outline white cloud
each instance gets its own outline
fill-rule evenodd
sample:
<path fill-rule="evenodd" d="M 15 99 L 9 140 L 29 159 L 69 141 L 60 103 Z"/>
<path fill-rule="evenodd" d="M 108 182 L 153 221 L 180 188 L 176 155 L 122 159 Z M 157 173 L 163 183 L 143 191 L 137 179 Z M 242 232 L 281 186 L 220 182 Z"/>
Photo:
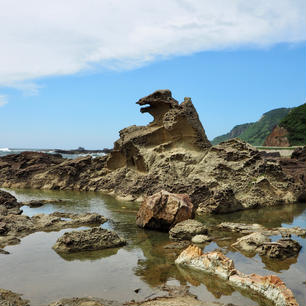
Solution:
<path fill-rule="evenodd" d="M 283 42 L 293 43 L 306 40 L 305 0 L 153 0 L 47 0 L 0 0 L 0 86 L 37 89 L 32 81 L 39 77 L 71 74 L 90 69 L 96 69 L 97 65 L 109 69 L 131 69 L 153 61 L 157 58 L 188 54 L 200 51 L 247 46 L 264 47 Z"/>
<path fill-rule="evenodd" d="M 7 96 L 5 95 L 0 95 L 0 107 L 1 107 L 7 104 L 8 103 Z"/>

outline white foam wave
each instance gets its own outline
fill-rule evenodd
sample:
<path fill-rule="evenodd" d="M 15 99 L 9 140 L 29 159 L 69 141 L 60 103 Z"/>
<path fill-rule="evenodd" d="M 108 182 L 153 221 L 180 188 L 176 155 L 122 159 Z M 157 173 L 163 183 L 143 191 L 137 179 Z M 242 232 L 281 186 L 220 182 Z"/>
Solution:
<path fill-rule="evenodd" d="M 3 152 L 9 152 L 12 151 L 8 148 L 0 148 L 0 151 Z"/>

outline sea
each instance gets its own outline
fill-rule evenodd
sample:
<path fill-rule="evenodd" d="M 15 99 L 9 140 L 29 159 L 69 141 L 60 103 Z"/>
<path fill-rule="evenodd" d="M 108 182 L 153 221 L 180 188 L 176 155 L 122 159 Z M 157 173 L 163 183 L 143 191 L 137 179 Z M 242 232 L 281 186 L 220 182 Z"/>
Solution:
<path fill-rule="evenodd" d="M 30 151 L 47 153 L 52 154 L 59 154 L 57 153 L 56 153 L 55 149 L 47 149 L 27 148 L 12 148 L 2 147 L 4 148 L 0 148 L 0 157 L 7 155 L 14 154 L 18 154 L 25 151 Z M 63 158 L 72 159 L 74 159 L 82 156 L 91 155 L 93 158 L 105 155 L 104 153 L 84 153 L 80 154 L 61 154 Z"/>

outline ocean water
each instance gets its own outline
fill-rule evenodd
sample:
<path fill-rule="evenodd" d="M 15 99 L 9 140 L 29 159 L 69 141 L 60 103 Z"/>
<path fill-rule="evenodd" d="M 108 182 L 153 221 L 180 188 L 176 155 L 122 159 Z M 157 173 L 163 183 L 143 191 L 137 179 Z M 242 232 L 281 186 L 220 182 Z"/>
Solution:
<path fill-rule="evenodd" d="M 11 154 L 18 154 L 25 151 L 31 151 L 47 153 L 51 154 L 55 154 L 57 153 L 53 150 L 55 149 L 43 149 L 15 148 L 0 148 L 0 157 L 3 156 Z M 96 157 L 106 155 L 103 153 L 89 153 L 85 154 L 61 154 L 63 158 L 74 159 L 81 156 L 91 155 L 94 159 Z"/>
<path fill-rule="evenodd" d="M 170 242 L 167 233 L 139 229 L 135 223 L 136 213 L 139 207 L 137 203 L 123 202 L 97 192 L 59 191 L 21 190 L 4 189 L 23 201 L 45 199 L 64 200 L 60 203 L 48 204 L 38 208 L 23 207 L 25 214 L 30 216 L 40 213 L 50 213 L 54 211 L 72 212 L 76 213 L 95 212 L 102 214 L 110 220 L 101 227 L 114 230 L 128 241 L 127 245 L 121 248 L 64 255 L 57 254 L 52 248 L 58 237 L 72 229 L 67 229 L 56 232 L 40 232 L 32 234 L 22 239 L 20 244 L 6 247 L 11 255 L 0 255 L 0 287 L 22 293 L 25 298 L 29 299 L 32 306 L 42 306 L 63 297 L 86 296 L 93 296 L 125 302 L 132 299 L 141 300 L 160 291 L 159 286 L 163 284 L 189 285 L 192 293 L 197 295 L 200 300 L 234 304 L 240 306 L 271 306 L 268 302 L 256 296 L 251 296 L 230 286 L 224 281 L 214 276 L 178 267 L 173 263 L 178 255 L 178 250 L 169 248 Z M 247 257 L 230 246 L 236 239 L 232 234 L 202 246 L 205 252 L 219 248 L 230 258 L 234 260 L 236 268 L 245 273 L 256 273 L 262 275 L 274 274 L 279 276 L 293 292 L 300 305 L 306 305 L 306 292 L 305 288 L 306 272 L 306 238 L 292 236 L 303 246 L 298 256 L 284 261 L 268 260 L 259 256 Z M 207 224 L 216 224 L 226 221 L 233 222 L 258 223 L 268 227 L 284 226 L 289 227 L 297 226 L 306 227 L 306 204 L 295 204 L 277 207 L 242 211 L 234 213 L 201 218 L 199 220 Z M 133 290 L 141 288 L 138 294 Z M 274 241 L 280 238 L 275 236 Z"/>

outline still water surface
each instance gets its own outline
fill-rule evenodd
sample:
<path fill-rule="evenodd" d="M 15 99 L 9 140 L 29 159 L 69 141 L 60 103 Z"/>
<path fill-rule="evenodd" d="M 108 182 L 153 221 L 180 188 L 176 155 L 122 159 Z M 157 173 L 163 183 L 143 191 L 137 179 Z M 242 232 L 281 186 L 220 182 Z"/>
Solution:
<path fill-rule="evenodd" d="M 208 301 L 216 301 L 244 306 L 267 305 L 267 302 L 235 290 L 224 282 L 215 277 L 176 267 L 173 263 L 179 252 L 174 249 L 166 248 L 169 243 L 168 234 L 140 229 L 135 226 L 135 216 L 138 208 L 137 204 L 118 201 L 111 197 L 96 193 L 52 191 L 20 190 L 7 190 L 17 197 L 18 201 L 26 201 L 34 199 L 63 199 L 67 201 L 36 208 L 23 207 L 25 214 L 31 216 L 38 213 L 50 213 L 54 211 L 72 212 L 76 213 L 93 212 L 99 213 L 110 219 L 102 227 L 114 230 L 129 241 L 126 247 L 60 256 L 51 248 L 59 237 L 70 228 L 57 232 L 38 232 L 23 238 L 19 245 L 5 247 L 11 255 L 0 255 L 0 288 L 9 289 L 19 293 L 23 293 L 25 298 L 30 299 L 32 306 L 46 305 L 57 298 L 79 296 L 93 296 L 122 301 L 127 301 L 132 299 L 139 300 L 159 291 L 158 286 L 165 283 L 174 285 L 185 284 L 191 286 L 191 292 L 197 295 L 200 299 Z M 248 258 L 230 247 L 235 238 L 222 235 L 220 239 L 203 247 L 205 251 L 210 251 L 220 247 L 234 262 L 237 268 L 245 273 L 257 273 L 262 275 L 277 274 L 292 289 L 300 305 L 306 305 L 306 270 L 305 239 L 293 236 L 303 247 L 298 257 L 281 262 L 264 260 L 257 255 L 252 258 Z M 297 226 L 306 227 L 306 204 L 298 204 L 284 207 L 270 208 L 246 211 L 206 218 L 198 218 L 203 222 L 209 224 L 217 224 L 223 221 L 253 223 L 259 223 L 267 227 L 274 227 L 283 226 L 288 227 Z M 137 295 L 133 290 L 142 288 Z M 273 240 L 280 239 L 276 235 Z"/>

